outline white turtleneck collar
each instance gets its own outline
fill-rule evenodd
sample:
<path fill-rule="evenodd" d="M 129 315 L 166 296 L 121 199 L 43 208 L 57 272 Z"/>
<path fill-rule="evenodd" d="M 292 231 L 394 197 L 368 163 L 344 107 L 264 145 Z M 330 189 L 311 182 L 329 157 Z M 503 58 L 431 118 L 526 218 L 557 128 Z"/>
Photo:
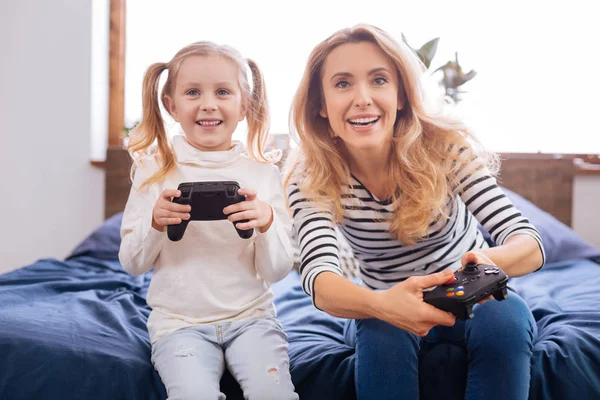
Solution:
<path fill-rule="evenodd" d="M 219 168 L 231 165 L 240 160 L 245 148 L 242 142 L 233 140 L 231 149 L 227 151 L 201 151 L 190 144 L 187 140 L 184 135 L 179 134 L 172 137 L 172 145 L 176 156 L 177 162 L 184 164 L 194 164 L 208 168 Z"/>

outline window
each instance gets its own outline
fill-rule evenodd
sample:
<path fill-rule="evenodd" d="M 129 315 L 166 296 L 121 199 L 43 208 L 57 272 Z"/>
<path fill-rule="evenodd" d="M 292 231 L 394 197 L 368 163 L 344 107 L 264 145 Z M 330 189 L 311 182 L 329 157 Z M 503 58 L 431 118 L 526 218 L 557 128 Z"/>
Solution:
<path fill-rule="evenodd" d="M 433 61 L 432 70 L 453 58 L 456 50 L 464 70 L 477 70 L 477 76 L 462 87 L 467 91 L 456 110 L 472 127 L 485 145 L 495 151 L 517 152 L 600 153 L 600 133 L 593 117 L 600 107 L 600 80 L 596 71 L 600 58 L 595 41 L 600 37 L 600 28 L 591 2 L 513 2 L 496 3 L 457 1 L 402 1 L 307 0 L 291 2 L 252 1 L 200 2 L 192 0 L 168 2 L 157 0 L 127 0 L 125 111 L 126 125 L 141 118 L 141 85 L 145 69 L 152 63 L 170 60 L 177 50 L 193 41 L 206 40 L 229 44 L 257 62 L 265 75 L 272 116 L 271 133 L 287 133 L 289 107 L 309 53 L 316 44 L 338 29 L 364 21 L 380 27 L 400 40 L 402 31 L 413 48 L 435 37 L 440 37 L 437 54 Z"/>

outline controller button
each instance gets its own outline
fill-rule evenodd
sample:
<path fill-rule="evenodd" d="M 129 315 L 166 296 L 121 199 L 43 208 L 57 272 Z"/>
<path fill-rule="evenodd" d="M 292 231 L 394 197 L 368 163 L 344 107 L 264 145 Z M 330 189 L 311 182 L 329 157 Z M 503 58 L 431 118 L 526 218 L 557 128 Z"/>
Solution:
<path fill-rule="evenodd" d="M 229 186 L 226 188 L 227 194 L 227 195 L 233 197 L 235 194 L 235 187 L 233 186 Z"/>
<path fill-rule="evenodd" d="M 447 288 L 446 291 L 449 292 L 453 292 L 454 290 L 454 288 Z"/>
<path fill-rule="evenodd" d="M 457 291 L 456 293 L 457 297 L 458 295 L 459 297 L 464 295 L 464 291 Z"/>
<path fill-rule="evenodd" d="M 449 292 L 445 295 L 448 297 L 453 297 L 454 296 L 454 292 Z"/>
<path fill-rule="evenodd" d="M 445 285 L 449 285 L 455 282 L 456 278 L 457 280 L 456 276 L 453 275 L 453 277 L 443 284 Z"/>
<path fill-rule="evenodd" d="M 462 286 L 458 286 L 456 289 L 459 291 L 464 290 L 464 287 Z"/>

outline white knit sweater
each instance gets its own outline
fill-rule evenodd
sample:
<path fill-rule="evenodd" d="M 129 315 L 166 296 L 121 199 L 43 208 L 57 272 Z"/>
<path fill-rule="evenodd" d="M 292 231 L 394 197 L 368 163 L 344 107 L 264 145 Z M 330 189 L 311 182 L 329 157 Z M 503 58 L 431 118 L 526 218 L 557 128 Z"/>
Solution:
<path fill-rule="evenodd" d="M 275 166 L 256 162 L 243 155 L 243 145 L 235 141 L 231 150 L 223 152 L 204 152 L 192 147 L 182 135 L 172 138 L 172 146 L 177 157 L 176 170 L 161 182 L 140 188 L 141 184 L 158 169 L 157 163 L 150 156 L 138 163 L 133 184 L 124 213 L 121 231 L 122 241 L 119 257 L 124 269 L 136 276 L 155 268 L 146 301 L 152 309 L 147 325 L 152 343 L 177 330 L 196 325 L 275 316 L 272 293 L 269 288 L 270 284 L 283 278 L 292 268 L 293 252 L 289 239 L 291 221 L 286 208 L 279 170 Z M 175 190 L 180 182 L 236 180 L 241 186 L 256 190 L 260 199 L 272 206 L 274 218 L 268 231 L 262 234 L 256 230 L 251 239 L 240 239 L 232 223 L 226 220 L 216 221 L 191 221 L 180 241 L 171 243 L 166 232 L 160 232 L 151 227 L 152 211 L 161 191 L 168 188 Z"/>

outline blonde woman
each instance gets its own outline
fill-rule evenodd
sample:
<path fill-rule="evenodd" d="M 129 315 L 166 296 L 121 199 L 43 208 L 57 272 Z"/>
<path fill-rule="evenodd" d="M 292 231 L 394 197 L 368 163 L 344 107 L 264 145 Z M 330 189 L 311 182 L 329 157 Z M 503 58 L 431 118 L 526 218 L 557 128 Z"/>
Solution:
<path fill-rule="evenodd" d="M 484 151 L 466 127 L 459 121 L 427 108 L 420 82 L 425 69 L 410 48 L 374 26 L 358 25 L 337 32 L 316 46 L 311 54 L 292 106 L 291 125 L 299 140 L 300 152 L 288 160 L 287 188 L 289 202 L 300 247 L 302 284 L 317 308 L 335 316 L 348 318 L 348 335 L 356 348 L 356 391 L 359 399 L 419 399 L 418 354 L 422 341 L 457 341 L 467 348 L 469 359 L 466 399 L 526 399 L 528 395 L 530 363 L 534 325 L 531 313 L 522 299 L 512 292 L 505 301 L 485 301 L 475 307 L 476 318 L 464 322 L 455 320 L 454 316 L 423 302 L 423 289 L 444 283 L 469 261 L 498 265 L 510 276 L 525 275 L 541 267 L 545 261 L 540 234 L 514 207 L 497 185 L 494 176 L 496 157 Z M 336 240 L 332 230 L 335 224 L 339 226 L 359 262 L 361 286 L 341 277 Z M 499 246 L 490 249 L 477 226 L 479 220 Z"/>

